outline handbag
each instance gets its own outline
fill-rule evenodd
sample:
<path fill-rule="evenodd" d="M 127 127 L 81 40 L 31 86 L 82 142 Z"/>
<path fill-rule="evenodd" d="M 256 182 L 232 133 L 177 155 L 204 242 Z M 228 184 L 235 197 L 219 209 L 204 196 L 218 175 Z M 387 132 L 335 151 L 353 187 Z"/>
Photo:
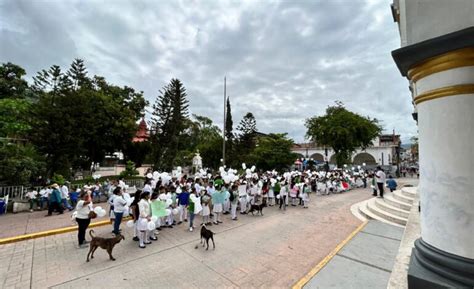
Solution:
<path fill-rule="evenodd" d="M 88 215 L 89 218 L 92 219 L 96 218 L 97 216 L 97 215 L 94 211 L 90 211 Z"/>

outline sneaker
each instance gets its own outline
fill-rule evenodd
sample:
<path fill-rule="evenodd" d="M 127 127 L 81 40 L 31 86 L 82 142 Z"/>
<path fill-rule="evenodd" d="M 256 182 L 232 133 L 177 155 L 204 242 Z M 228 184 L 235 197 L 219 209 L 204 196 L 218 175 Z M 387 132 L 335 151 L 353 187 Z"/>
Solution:
<path fill-rule="evenodd" d="M 148 245 L 152 243 L 153 242 L 144 242 L 145 245 Z"/>
<path fill-rule="evenodd" d="M 183 221 L 180 221 L 176 224 L 180 225 L 182 222 Z"/>
<path fill-rule="evenodd" d="M 216 221 L 219 223 L 224 223 L 221 221 Z"/>
<path fill-rule="evenodd" d="M 168 225 L 168 228 L 173 228 L 173 225 Z"/>
<path fill-rule="evenodd" d="M 136 235 L 135 238 L 134 236 L 132 240 L 135 241 L 139 241 L 139 239 Z"/>
<path fill-rule="evenodd" d="M 232 218 L 233 221 L 237 221 L 239 219 L 236 218 Z"/>
<path fill-rule="evenodd" d="M 213 224 L 218 225 L 220 223 L 216 222 L 213 222 Z"/>
<path fill-rule="evenodd" d="M 190 227 L 189 230 L 191 233 L 193 231 L 193 227 Z"/>
<path fill-rule="evenodd" d="M 139 248 L 143 249 L 147 247 L 145 245 L 141 246 L 143 245 L 139 245 Z"/>
<path fill-rule="evenodd" d="M 150 237 L 150 240 L 155 241 L 159 240 L 158 239 L 157 237 Z"/>

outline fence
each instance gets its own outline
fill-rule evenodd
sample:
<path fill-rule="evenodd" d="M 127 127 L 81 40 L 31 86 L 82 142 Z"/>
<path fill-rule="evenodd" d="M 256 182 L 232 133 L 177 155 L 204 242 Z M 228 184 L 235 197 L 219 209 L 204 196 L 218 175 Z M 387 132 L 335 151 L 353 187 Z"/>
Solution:
<path fill-rule="evenodd" d="M 26 196 L 27 192 L 33 187 L 30 186 L 3 186 L 5 187 L 0 187 L 0 197 L 2 198 L 8 195 L 10 201 L 22 201 L 27 199 Z M 144 184 L 144 180 L 142 179 L 131 179 L 129 180 L 125 179 L 124 182 L 130 187 L 143 188 Z M 40 191 L 42 187 L 40 186 L 35 186 L 34 189 L 39 192 Z"/>

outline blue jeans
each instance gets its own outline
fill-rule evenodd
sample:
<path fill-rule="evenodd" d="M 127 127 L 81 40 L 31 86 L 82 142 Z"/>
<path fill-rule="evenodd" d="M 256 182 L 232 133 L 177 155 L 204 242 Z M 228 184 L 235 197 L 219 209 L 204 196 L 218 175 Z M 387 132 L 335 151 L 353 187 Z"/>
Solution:
<path fill-rule="evenodd" d="M 192 227 L 193 227 L 193 222 L 195 215 L 194 213 L 188 212 L 189 226 Z"/>
<path fill-rule="evenodd" d="M 124 212 L 120 213 L 114 212 L 115 216 L 114 225 L 113 233 L 117 234 L 121 233 L 119 232 L 121 221 L 122 221 L 123 213 Z"/>
<path fill-rule="evenodd" d="M 68 199 L 62 199 L 62 202 L 65 208 L 69 209 L 67 210 L 72 210 L 72 207 L 67 200 Z"/>

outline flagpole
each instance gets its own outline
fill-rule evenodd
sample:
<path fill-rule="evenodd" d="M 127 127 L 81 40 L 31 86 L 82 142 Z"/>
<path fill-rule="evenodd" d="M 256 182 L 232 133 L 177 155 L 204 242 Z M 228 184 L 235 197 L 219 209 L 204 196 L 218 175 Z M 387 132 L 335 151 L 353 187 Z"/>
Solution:
<path fill-rule="evenodd" d="M 226 77 L 224 77 L 224 97 L 223 114 L 223 149 L 222 164 L 224 167 L 225 163 L 225 131 L 226 113 Z"/>

